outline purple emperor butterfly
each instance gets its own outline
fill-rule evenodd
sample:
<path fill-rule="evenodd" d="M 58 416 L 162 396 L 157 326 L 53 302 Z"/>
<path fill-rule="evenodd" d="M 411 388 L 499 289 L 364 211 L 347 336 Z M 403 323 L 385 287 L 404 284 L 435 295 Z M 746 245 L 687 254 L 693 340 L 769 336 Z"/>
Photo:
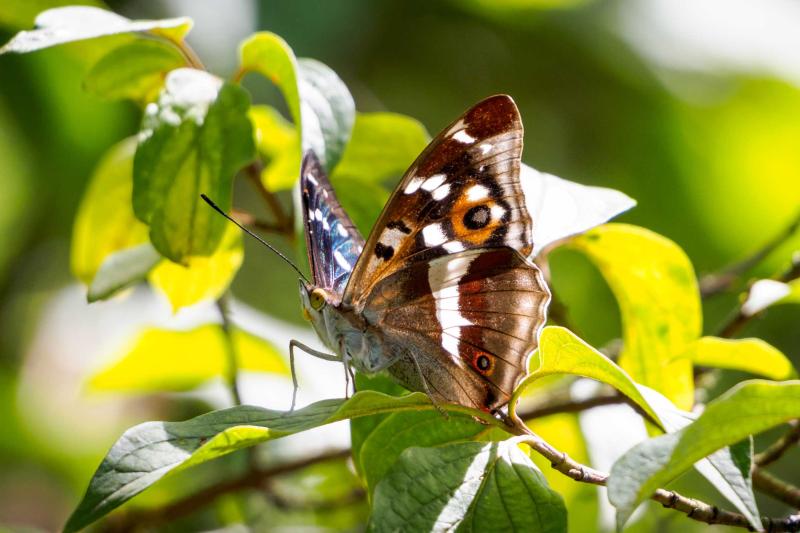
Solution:
<path fill-rule="evenodd" d="M 537 346 L 538 333 L 543 325 L 550 294 L 539 269 L 527 259 L 533 250 L 532 225 L 520 182 L 523 129 L 518 110 L 510 96 L 498 95 L 479 102 L 437 136 L 410 167 L 389 200 L 365 243 L 340 204 L 314 153 L 305 155 L 301 172 L 302 205 L 313 284 L 301 280 L 300 292 L 304 314 L 332 354 L 321 353 L 293 341 L 291 348 L 299 347 L 318 357 L 342 362 L 368 374 L 385 370 L 408 390 L 426 392 L 434 402 L 455 403 L 492 412 L 507 404 L 527 369 L 527 357 Z"/>

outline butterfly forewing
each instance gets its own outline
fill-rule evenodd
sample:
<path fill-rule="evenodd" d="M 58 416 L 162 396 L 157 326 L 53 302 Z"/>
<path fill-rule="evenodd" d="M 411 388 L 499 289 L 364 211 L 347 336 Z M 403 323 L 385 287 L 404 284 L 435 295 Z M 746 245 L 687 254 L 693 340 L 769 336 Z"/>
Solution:
<path fill-rule="evenodd" d="M 313 152 L 308 152 L 304 158 L 301 169 L 301 196 L 307 248 L 314 284 L 335 294 L 341 296 L 362 250 L 364 241 L 361 235 L 339 203 L 326 175 Z"/>
<path fill-rule="evenodd" d="M 414 261 L 429 261 L 448 254 L 476 248 L 508 246 L 527 256 L 531 251 L 531 220 L 525 207 L 519 179 L 523 129 L 518 111 L 511 97 L 501 95 L 488 98 L 469 110 L 434 139 L 407 171 L 375 225 L 345 292 L 344 300 L 359 309 L 376 282 Z"/>

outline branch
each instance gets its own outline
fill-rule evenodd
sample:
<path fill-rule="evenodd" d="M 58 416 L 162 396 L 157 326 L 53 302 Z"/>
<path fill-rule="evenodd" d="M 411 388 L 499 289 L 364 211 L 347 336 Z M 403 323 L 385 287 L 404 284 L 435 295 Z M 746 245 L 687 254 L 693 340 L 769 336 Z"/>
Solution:
<path fill-rule="evenodd" d="M 279 465 L 269 469 L 252 470 L 237 478 L 220 482 L 179 500 L 160 508 L 131 511 L 123 515 L 116 521 L 110 519 L 106 529 L 115 532 L 125 532 L 141 529 L 145 526 L 152 526 L 169 522 L 188 515 L 208 505 L 221 496 L 245 490 L 260 490 L 270 479 L 299 470 L 318 463 L 349 457 L 350 449 L 327 451 L 318 455 Z"/>
<path fill-rule="evenodd" d="M 774 443 L 762 452 L 758 454 L 754 457 L 754 462 L 757 466 L 762 467 L 769 465 L 781 458 L 785 452 L 795 445 L 800 441 L 800 420 L 795 420 L 790 422 L 791 429 Z"/>
<path fill-rule="evenodd" d="M 234 405 L 242 405 L 238 382 L 238 359 L 234 342 L 232 335 L 233 333 L 229 315 L 228 292 L 226 291 L 216 302 L 221 318 L 221 322 L 227 359 L 227 368 L 228 372 L 227 379 L 232 396 Z"/>
<path fill-rule="evenodd" d="M 271 211 L 275 221 L 275 225 L 278 229 L 280 233 L 290 239 L 294 237 L 293 225 L 291 217 L 287 215 L 275 194 L 264 187 L 260 177 L 262 166 L 260 162 L 253 162 L 244 169 L 245 173 L 259 193 Z"/>
<path fill-rule="evenodd" d="M 701 294 L 704 298 L 713 296 L 729 289 L 741 275 L 762 261 L 771 253 L 793 235 L 800 227 L 800 211 L 790 223 L 790 224 L 777 235 L 749 257 L 739 262 L 733 264 L 724 269 L 720 272 L 707 275 L 702 278 L 700 282 L 700 288 Z"/>
<path fill-rule="evenodd" d="M 511 430 L 525 438 L 521 441 L 527 444 L 535 451 L 550 461 L 551 467 L 575 481 L 603 486 L 607 484 L 608 474 L 582 464 L 569 457 L 567 454 L 556 449 L 528 429 L 520 420 L 516 419 L 512 423 Z M 686 514 L 688 518 L 710 524 L 719 524 L 751 529 L 751 525 L 744 515 L 728 511 L 695 499 L 684 496 L 676 492 L 658 488 L 650 498 L 664 506 Z M 772 533 L 785 532 L 795 533 L 800 531 L 800 515 L 793 515 L 783 518 L 762 517 L 762 522 L 765 528 Z"/>
<path fill-rule="evenodd" d="M 752 479 L 754 487 L 778 500 L 787 504 L 795 509 L 800 509 L 800 488 L 793 485 L 782 480 L 760 468 L 754 468 L 752 474 Z"/>

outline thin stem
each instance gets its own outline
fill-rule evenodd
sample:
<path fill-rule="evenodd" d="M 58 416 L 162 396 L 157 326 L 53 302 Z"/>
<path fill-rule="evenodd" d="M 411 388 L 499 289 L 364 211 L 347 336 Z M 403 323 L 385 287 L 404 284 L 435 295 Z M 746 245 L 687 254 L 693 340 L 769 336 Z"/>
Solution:
<path fill-rule="evenodd" d="M 716 295 L 729 289 L 741 275 L 762 261 L 770 254 L 792 236 L 800 227 L 800 213 L 799 211 L 786 228 L 750 256 L 740 261 L 729 266 L 718 273 L 710 274 L 703 277 L 700 282 L 700 287 L 701 293 L 704 298 Z"/>
<path fill-rule="evenodd" d="M 276 226 L 284 237 L 292 239 L 294 235 L 292 219 L 284 210 L 277 197 L 263 185 L 260 175 L 261 173 L 261 164 L 257 162 L 246 166 L 244 171 L 271 211 L 274 218 Z"/>
<path fill-rule="evenodd" d="M 758 454 L 754 457 L 754 464 L 763 467 L 773 463 L 779 459 L 791 448 L 800 442 L 800 421 L 795 420 L 790 422 L 791 429 L 774 443 L 762 452 Z"/>
<path fill-rule="evenodd" d="M 787 504 L 795 509 L 800 509 L 800 488 L 789 483 L 760 468 L 755 468 L 752 473 L 752 478 L 753 486 L 762 492 L 769 495 L 778 500 Z"/>
<path fill-rule="evenodd" d="M 537 405 L 527 409 L 519 410 L 516 413 L 519 418 L 526 421 L 559 413 L 575 413 L 602 406 L 627 403 L 627 398 L 615 391 L 611 392 L 605 392 L 589 398 L 580 400 L 569 399 L 550 402 L 542 405 Z"/>
<path fill-rule="evenodd" d="M 170 42 L 174 44 L 184 57 L 189 65 L 193 68 L 200 70 L 206 70 L 206 68 L 196 53 L 187 42 L 183 39 L 176 41 L 169 39 Z"/>
<path fill-rule="evenodd" d="M 216 302 L 221 318 L 221 322 L 227 359 L 227 368 L 228 372 L 227 379 L 232 396 L 234 405 L 242 405 L 241 396 L 238 381 L 238 359 L 235 344 L 233 338 L 233 329 L 229 315 L 229 293 L 225 292 Z"/>

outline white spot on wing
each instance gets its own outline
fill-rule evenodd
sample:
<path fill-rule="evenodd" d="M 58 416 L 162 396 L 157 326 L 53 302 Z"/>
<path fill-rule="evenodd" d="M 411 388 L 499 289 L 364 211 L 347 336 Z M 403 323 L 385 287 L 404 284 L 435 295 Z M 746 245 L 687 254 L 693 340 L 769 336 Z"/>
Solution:
<path fill-rule="evenodd" d="M 471 202 L 476 202 L 485 199 L 489 194 L 489 189 L 482 185 L 473 185 L 466 192 L 467 196 L 467 200 Z"/>
<path fill-rule="evenodd" d="M 455 140 L 465 144 L 470 144 L 474 142 L 475 138 L 470 135 L 464 130 L 462 129 L 453 134 L 452 137 Z"/>
<path fill-rule="evenodd" d="M 433 199 L 438 201 L 442 200 L 447 197 L 450 191 L 450 184 L 444 184 L 433 191 L 432 195 Z"/>
<path fill-rule="evenodd" d="M 442 244 L 448 240 L 440 224 L 431 224 L 424 227 L 422 231 L 423 237 L 426 245 L 431 246 L 437 246 Z"/>
<path fill-rule="evenodd" d="M 435 174 L 427 179 L 421 184 L 421 188 L 429 192 L 432 191 L 442 185 L 446 179 L 446 174 Z"/>
<path fill-rule="evenodd" d="M 337 249 L 333 254 L 336 261 L 343 269 L 347 271 L 351 271 L 352 267 L 343 255 Z"/>
<path fill-rule="evenodd" d="M 473 325 L 471 321 L 461 315 L 458 305 L 459 287 L 458 282 L 468 271 L 470 266 L 476 255 L 447 260 L 436 260 L 430 263 L 428 274 L 428 278 L 436 308 L 436 315 L 443 333 L 441 337 L 443 349 L 452 355 L 453 360 L 462 365 L 459 355 L 459 343 L 461 332 L 461 327 Z"/>
<path fill-rule="evenodd" d="M 315 220 L 315 213 L 313 210 L 309 209 L 308 212 L 308 217 L 311 221 Z"/>
<path fill-rule="evenodd" d="M 422 184 L 426 180 L 421 177 L 413 177 L 410 181 L 404 190 L 404 194 L 412 194 L 417 191 Z"/>
<path fill-rule="evenodd" d="M 442 244 L 442 248 L 444 248 L 447 252 L 452 253 L 460 252 L 465 250 L 464 245 L 459 241 L 450 241 Z"/>
<path fill-rule="evenodd" d="M 479 147 L 483 155 L 485 155 L 489 153 L 492 149 L 493 148 L 493 144 L 489 143 L 483 143 L 479 145 Z"/>
<path fill-rule="evenodd" d="M 499 205 L 496 204 L 491 206 L 491 214 L 492 220 L 499 220 L 506 214 L 506 209 Z"/>
<path fill-rule="evenodd" d="M 337 230 L 340 236 L 344 237 L 348 237 L 348 233 L 345 227 L 341 224 L 341 223 L 337 225 Z"/>
<path fill-rule="evenodd" d="M 321 210 L 318 208 L 314 211 L 316 220 L 320 220 L 321 221 L 323 219 Z"/>
<path fill-rule="evenodd" d="M 318 185 L 318 182 L 313 175 L 314 174 L 308 173 L 305 176 L 307 180 L 315 185 Z"/>

